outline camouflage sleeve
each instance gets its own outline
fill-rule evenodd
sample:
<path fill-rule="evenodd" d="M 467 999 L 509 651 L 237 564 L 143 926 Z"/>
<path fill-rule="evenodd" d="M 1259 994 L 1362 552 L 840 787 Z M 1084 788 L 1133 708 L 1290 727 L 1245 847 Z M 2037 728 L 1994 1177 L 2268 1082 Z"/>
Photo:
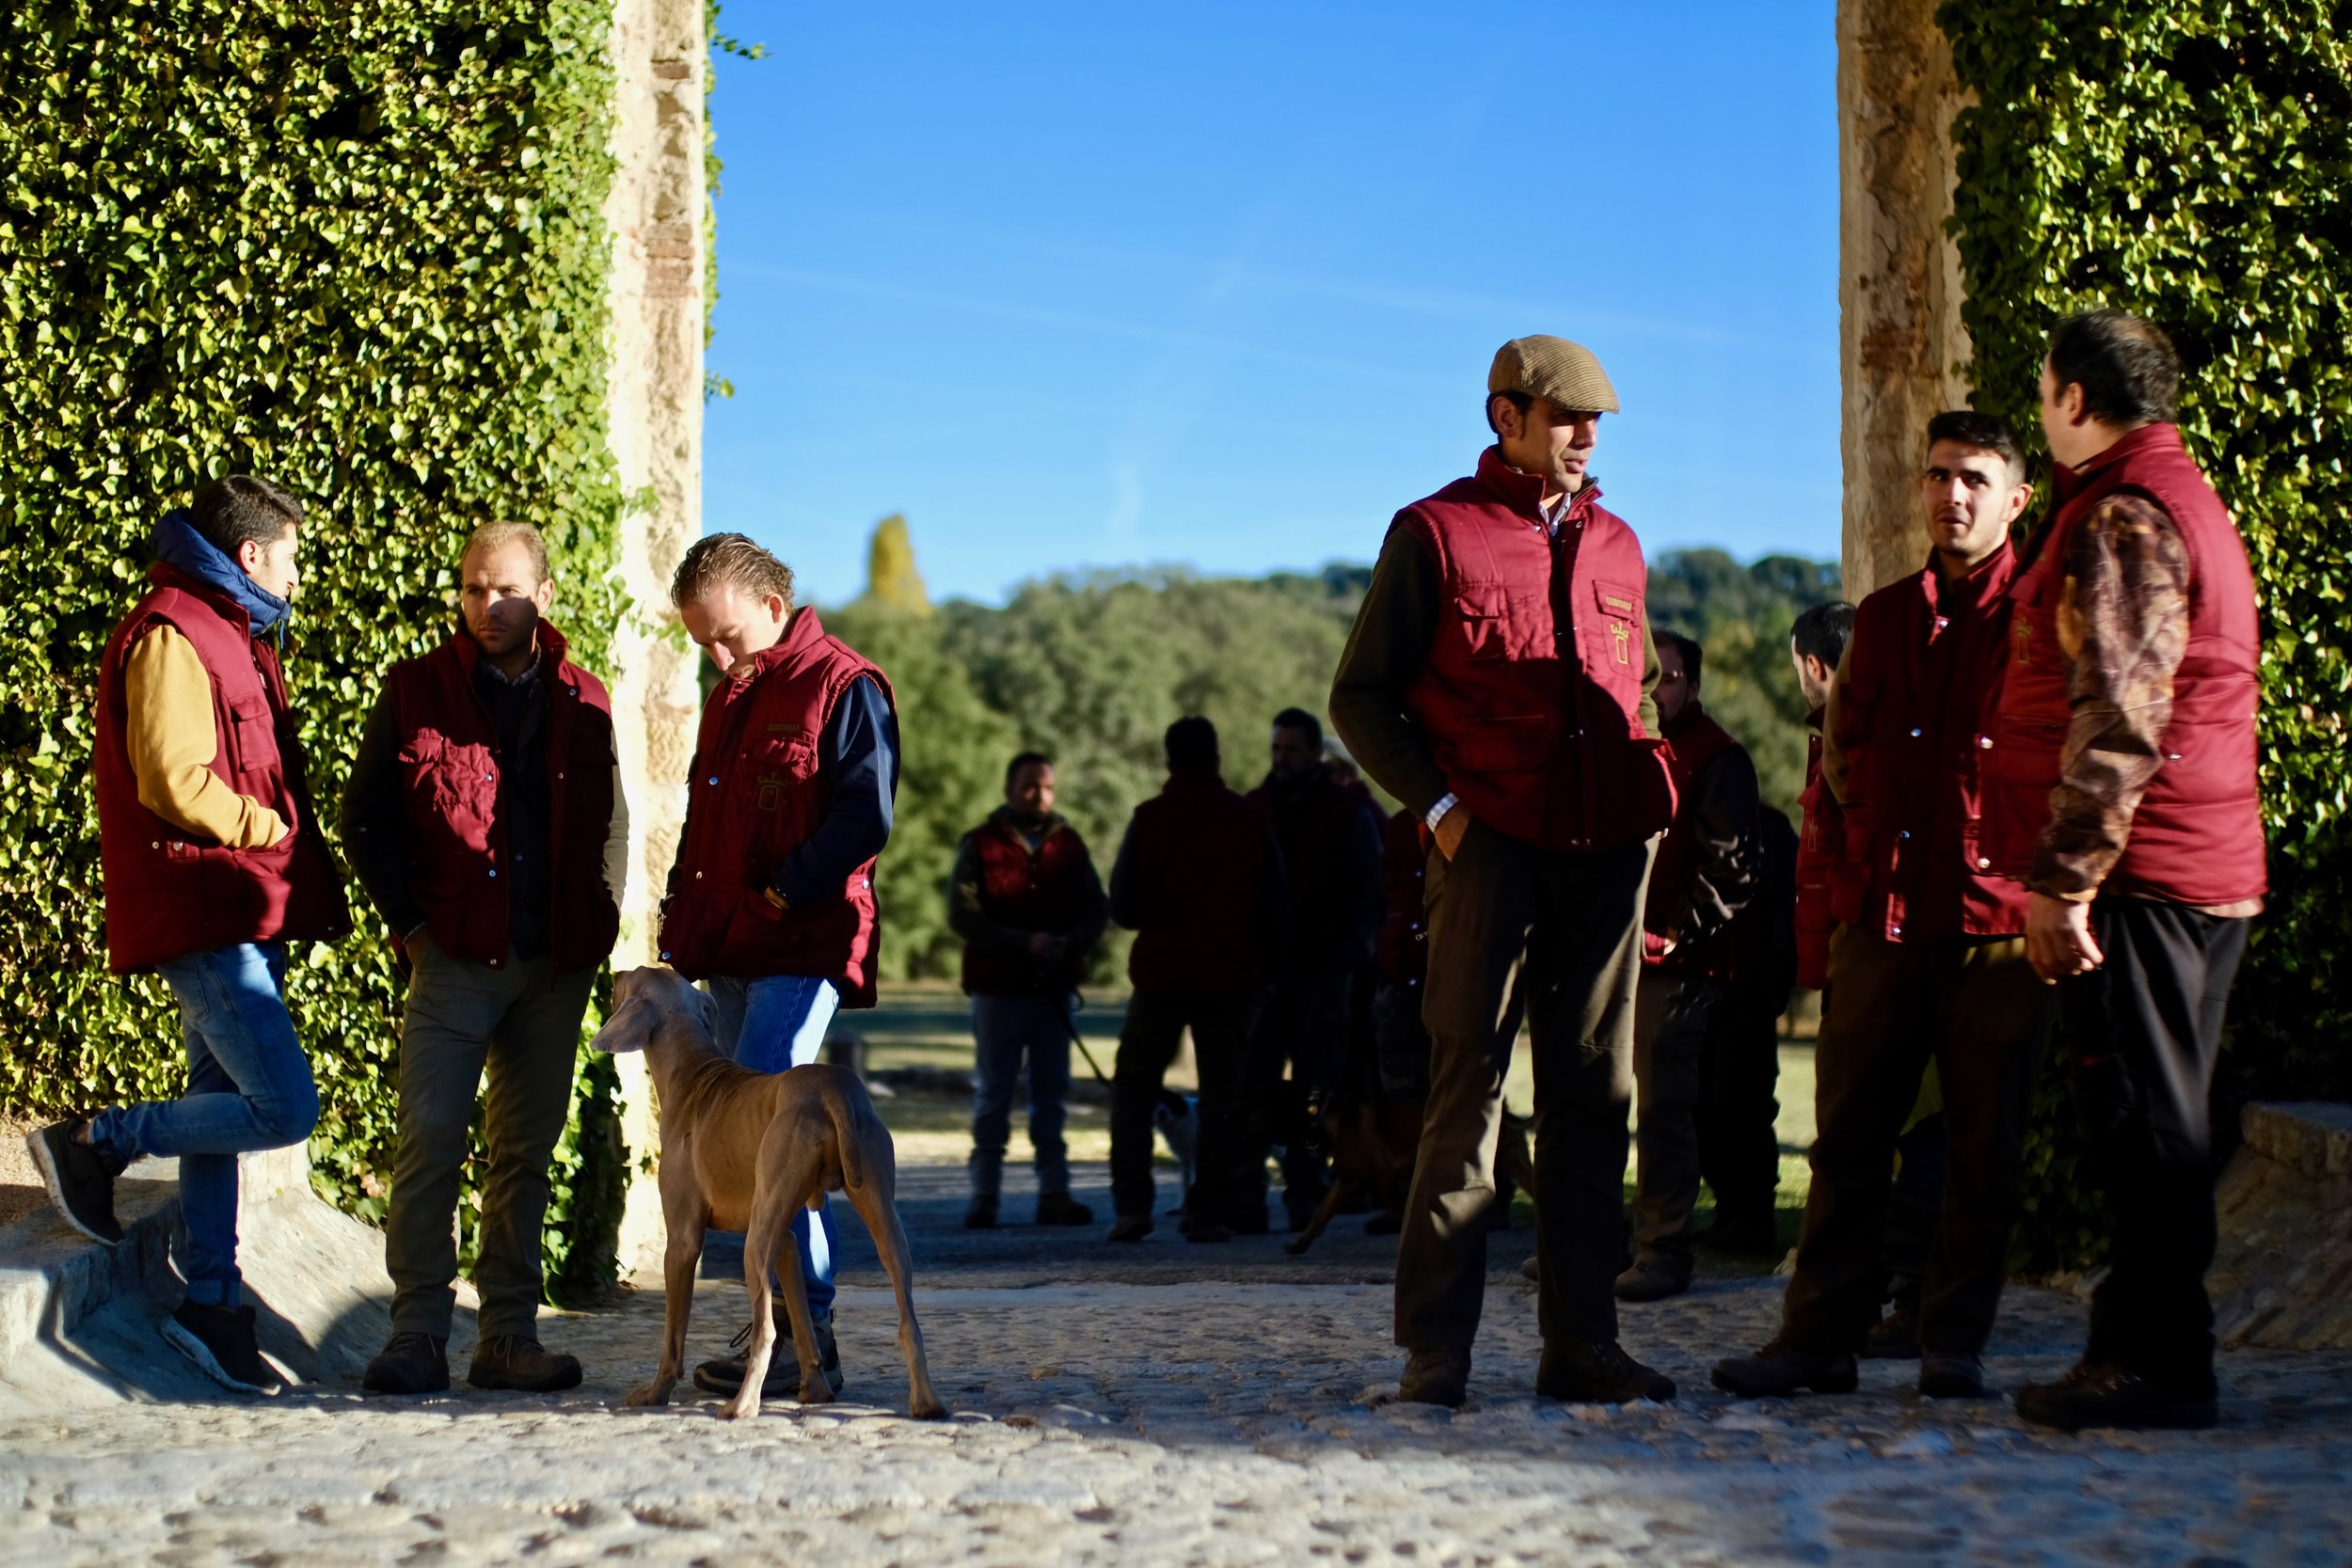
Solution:
<path fill-rule="evenodd" d="M 2174 678 L 2187 640 L 2188 562 L 2182 535 L 2163 509 L 2143 494 L 2120 493 L 2103 501 L 2076 534 L 2066 563 L 2058 630 L 2062 650 L 2071 662 L 2072 720 L 2060 759 L 2060 782 L 2052 796 L 2053 816 L 2039 844 L 2027 886 L 2034 891 L 2078 902 L 2092 897 L 2125 848 L 2136 808 L 2163 761 L 2162 739 L 2171 715 Z"/>

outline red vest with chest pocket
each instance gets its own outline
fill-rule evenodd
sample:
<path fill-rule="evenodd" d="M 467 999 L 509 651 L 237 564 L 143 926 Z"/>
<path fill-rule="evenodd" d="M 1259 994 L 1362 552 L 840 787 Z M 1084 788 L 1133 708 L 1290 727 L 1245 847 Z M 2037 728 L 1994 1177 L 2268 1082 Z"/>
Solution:
<path fill-rule="evenodd" d="M 387 678 L 397 726 L 403 791 L 403 839 L 411 894 L 424 911 L 433 942 L 447 954 L 490 967 L 502 967 L 510 950 L 509 900 L 498 879 L 510 851 L 499 808 L 498 734 L 474 688 L 479 647 L 461 632 L 430 654 L 395 664 Z M 561 970 L 594 966 L 610 955 L 618 933 L 619 911 L 604 882 L 604 854 L 613 810 L 614 739 L 608 693 L 596 677 L 567 661 L 567 642 L 553 624 L 540 621 L 541 682 L 548 695 L 549 955 Z"/>
<path fill-rule="evenodd" d="M 1848 761 L 1849 797 L 1842 807 L 1847 860 L 1857 890 L 1842 920 L 1888 942 L 2017 935 L 2024 930 L 2026 900 L 2022 888 L 1999 873 L 1985 844 L 1988 760 L 1998 753 L 1986 741 L 2013 608 L 2014 558 L 2006 543 L 1971 573 L 1976 601 L 1965 610 L 1944 604 L 1947 589 L 1935 563 L 1873 593 L 1858 607 L 1845 659 L 1837 739 Z"/>
<path fill-rule="evenodd" d="M 150 570 L 154 590 L 117 626 L 103 654 L 99 678 L 94 773 L 100 829 L 110 969 L 121 974 L 190 955 L 249 942 L 335 940 L 350 929 L 341 879 L 313 817 L 296 728 L 275 647 L 252 636 L 246 612 L 217 590 L 160 562 Z M 272 809 L 292 830 L 278 846 L 232 850 L 156 816 L 140 801 L 128 753 L 127 659 L 138 638 L 158 625 L 169 625 L 188 641 L 211 677 L 216 749 L 209 769 L 230 788 Z"/>
<path fill-rule="evenodd" d="M 1427 547 L 1441 576 L 1438 622 L 1425 662 L 1404 694 L 1405 706 L 1429 745 L 1451 790 L 1474 817 L 1513 839 L 1544 849 L 1591 853 L 1637 844 L 1663 831 L 1674 816 L 1674 796 L 1658 737 L 1648 735 L 1638 717 L 1643 689 L 1646 568 L 1630 527 L 1597 504 L 1598 486 L 1588 483 L 1572 500 L 1560 524 L 1562 541 L 1555 546 L 1540 513 L 1541 480 L 1512 469 L 1491 447 L 1481 456 L 1478 472 L 1400 512 L 1393 523 Z"/>
<path fill-rule="evenodd" d="M 853 869 L 839 891 L 806 909 L 777 910 L 762 894 L 789 854 L 817 832 L 830 808 L 832 782 L 819 768 L 819 744 L 841 696 L 858 677 L 872 678 L 889 702 L 892 689 L 878 669 L 824 630 L 813 606 L 797 610 L 780 641 L 758 656 L 748 678 L 723 677 L 706 703 L 699 731 L 675 885 L 667 902 L 659 941 L 663 959 L 688 977 L 806 975 L 832 980 L 847 1008 L 872 1006 L 879 927 L 870 861 Z"/>
<path fill-rule="evenodd" d="M 2012 585 L 2013 617 L 1988 760 L 1987 854 L 1996 871 L 2021 879 L 2029 873 L 2041 833 L 2052 819 L 2051 800 L 2073 710 L 2058 623 L 2073 536 L 2104 499 L 2122 490 L 2152 497 L 2171 519 L 2185 546 L 2189 567 L 2187 644 L 2173 681 L 2173 704 L 2158 768 L 2132 817 L 2126 847 L 2102 887 L 2112 894 L 2204 907 L 2229 906 L 2259 898 L 2268 890 L 2258 784 L 2259 621 L 2254 583 L 2241 540 L 2226 508 L 2169 423 L 2134 430 L 2077 471 L 2060 473 L 2059 506 L 2033 559 Z"/>
<path fill-rule="evenodd" d="M 971 833 L 982 870 L 981 901 L 989 918 L 1016 930 L 1059 934 L 1074 927 L 1087 908 L 1089 856 L 1082 837 L 1066 824 L 1057 823 L 1033 851 L 1011 824 L 993 816 Z M 1089 953 L 1071 948 L 1051 969 L 1041 970 L 1025 955 L 995 953 L 966 943 L 961 965 L 962 987 L 967 994 L 1064 994 L 1075 987 L 1085 969 Z"/>

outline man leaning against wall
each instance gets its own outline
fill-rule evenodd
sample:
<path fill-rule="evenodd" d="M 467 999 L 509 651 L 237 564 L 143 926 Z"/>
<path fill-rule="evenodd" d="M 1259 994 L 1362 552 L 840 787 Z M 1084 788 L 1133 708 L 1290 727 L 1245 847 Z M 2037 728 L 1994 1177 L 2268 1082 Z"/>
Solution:
<path fill-rule="evenodd" d="M 289 943 L 337 939 L 349 928 L 340 879 L 315 820 L 280 651 L 296 585 L 302 503 L 275 483 L 241 474 L 213 482 L 156 526 L 151 590 L 108 639 L 99 674 L 95 770 L 110 969 L 160 974 L 178 1003 L 188 1066 L 186 1093 L 175 1100 L 119 1107 L 37 1131 L 27 1139 L 51 1197 L 74 1227 L 110 1246 L 123 1239 L 111 1201 L 114 1178 L 139 1156 L 177 1156 L 184 1233 L 177 1251 L 186 1293 L 162 1335 L 213 1380 L 238 1392 L 275 1392 L 283 1380 L 260 1354 L 237 1262 L 238 1154 L 302 1143 L 318 1118 L 318 1091 L 282 997 Z"/>
<path fill-rule="evenodd" d="M 369 1392 L 415 1395 L 446 1389 L 457 1259 L 453 1227 L 478 1098 L 487 1148 L 476 1267 L 479 1338 L 467 1378 L 476 1387 L 551 1392 L 580 1382 L 579 1361 L 540 1346 L 534 1323 L 542 1294 L 541 1229 L 550 1193 L 550 1160 L 568 1113 L 580 1027 L 595 977 L 616 938 L 628 837 L 608 693 L 597 678 L 570 660 L 565 637 L 547 614 L 555 594 L 544 540 L 529 524 L 493 522 L 474 531 L 460 557 L 458 618 L 437 649 L 392 666 L 366 727 L 342 807 L 345 851 L 409 969 L 399 1060 L 399 1124 L 385 1252 L 393 1287 L 391 1338 L 363 1376 Z"/>

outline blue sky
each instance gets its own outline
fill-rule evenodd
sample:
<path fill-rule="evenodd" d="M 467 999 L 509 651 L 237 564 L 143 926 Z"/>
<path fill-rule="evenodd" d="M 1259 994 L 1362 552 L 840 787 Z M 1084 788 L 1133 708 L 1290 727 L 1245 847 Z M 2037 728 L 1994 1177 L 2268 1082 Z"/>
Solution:
<path fill-rule="evenodd" d="M 1022 578 L 1088 567 L 1177 562 L 1222 575 L 1372 558 L 1392 512 L 1467 470 L 1488 437 L 1479 413 L 1486 364 L 1501 341 L 1535 330 L 1577 338 L 1601 356 L 1625 408 L 1603 424 L 1596 475 L 1651 550 L 1697 544 L 1834 557 L 1839 532 L 1835 55 L 1832 0 L 1713 5 L 1205 4 L 832 7 L 729 0 L 720 27 L 769 55 L 719 60 L 712 111 L 723 169 L 718 211 L 719 300 L 709 366 L 737 390 L 707 408 L 704 527 L 748 531 L 783 554 L 818 603 L 856 594 L 873 521 L 903 511 L 931 593 L 995 601 Z"/>

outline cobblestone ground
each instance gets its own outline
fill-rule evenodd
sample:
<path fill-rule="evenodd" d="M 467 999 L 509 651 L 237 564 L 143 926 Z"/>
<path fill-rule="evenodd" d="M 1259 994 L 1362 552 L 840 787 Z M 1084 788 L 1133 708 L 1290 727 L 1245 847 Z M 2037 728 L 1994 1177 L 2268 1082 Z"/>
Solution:
<path fill-rule="evenodd" d="M 1875 1364 L 1853 1398 L 1733 1404 L 1705 1387 L 1709 1360 L 1769 1333 L 1779 1288 L 1771 1278 L 1710 1277 L 1687 1298 L 1627 1313 L 1626 1341 L 1677 1379 L 1685 1397 L 1671 1406 L 1564 1407 L 1534 1399 L 1533 1291 L 1513 1274 L 1526 1233 L 1499 1237 L 1470 1406 L 1456 1414 L 1383 1402 L 1400 1363 L 1389 1341 L 1388 1246 L 1347 1221 L 1306 1261 L 1284 1259 L 1276 1239 L 1190 1248 L 1165 1227 L 1140 1248 L 1112 1252 L 1090 1231 L 961 1231 L 961 1172 L 933 1165 L 902 1172 L 934 1379 L 955 1414 L 943 1424 L 906 1420 L 892 1308 L 861 1233 L 848 1239 L 838 1323 L 850 1384 L 844 1402 L 813 1410 L 773 1402 L 757 1421 L 726 1424 L 689 1387 L 668 1410 L 625 1410 L 618 1397 L 651 1368 L 661 1308 L 658 1291 L 630 1292 L 606 1312 L 548 1316 L 543 1337 L 584 1356 L 588 1385 L 560 1398 L 474 1393 L 395 1403 L 328 1386 L 257 1402 L 179 1395 L 0 1423 L 0 1562 L 35 1564 L 657 1563 L 1558 1563 L 2342 1564 L 2352 1560 L 2352 1367 L 2342 1357 L 2239 1353 L 2227 1357 L 2226 1428 L 2214 1433 L 2055 1437 L 2022 1429 L 2004 1401 L 1928 1405 L 1909 1392 L 1909 1366 Z M 2004 1386 L 2061 1370 L 2077 1345 L 2082 1312 L 2070 1297 L 2013 1291 L 1993 1363 Z M 691 1350 L 711 1354 L 741 1319 L 740 1283 L 714 1276 L 700 1285 Z M 1080 1195 L 1103 1201 L 1100 1167 L 1085 1172 Z"/>

